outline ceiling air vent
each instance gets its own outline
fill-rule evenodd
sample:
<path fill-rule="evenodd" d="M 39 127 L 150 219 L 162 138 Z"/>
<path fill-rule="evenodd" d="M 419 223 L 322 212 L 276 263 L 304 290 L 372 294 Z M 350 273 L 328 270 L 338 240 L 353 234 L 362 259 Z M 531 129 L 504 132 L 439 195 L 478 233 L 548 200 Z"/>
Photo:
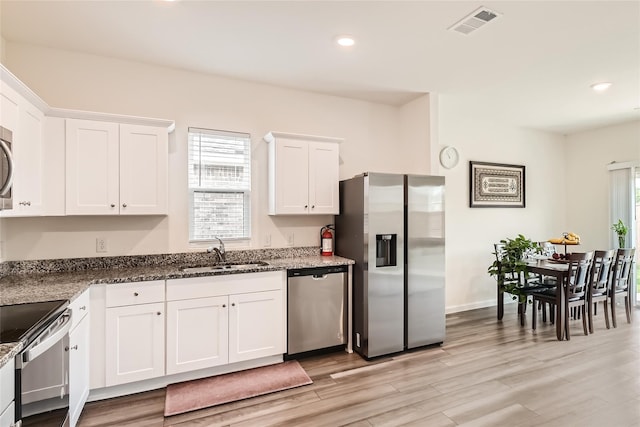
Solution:
<path fill-rule="evenodd" d="M 480 28 L 495 18 L 499 16 L 499 14 L 485 7 L 481 7 L 459 21 L 448 29 L 464 34 L 468 34 Z"/>

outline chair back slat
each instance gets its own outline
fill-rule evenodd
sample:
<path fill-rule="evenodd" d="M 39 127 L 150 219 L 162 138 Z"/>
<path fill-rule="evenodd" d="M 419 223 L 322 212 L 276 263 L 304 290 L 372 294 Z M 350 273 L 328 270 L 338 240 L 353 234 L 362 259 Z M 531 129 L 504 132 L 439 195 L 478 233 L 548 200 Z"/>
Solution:
<path fill-rule="evenodd" d="M 586 290 L 590 282 L 591 267 L 593 263 L 594 253 L 592 252 L 587 252 L 585 253 L 573 253 L 568 255 L 569 263 L 568 267 L 570 272 L 569 277 L 569 281 L 567 291 L 568 298 L 580 298 L 586 296 Z"/>
<path fill-rule="evenodd" d="M 625 290 L 628 288 L 632 273 L 631 267 L 633 263 L 635 252 L 635 248 L 631 248 L 629 249 L 618 249 L 615 258 L 613 268 L 611 288 L 612 292 Z"/>
<path fill-rule="evenodd" d="M 613 268 L 614 259 L 616 254 L 616 249 L 604 251 L 600 250 L 595 251 L 591 276 L 591 295 L 599 295 L 606 294 L 609 290 Z"/>

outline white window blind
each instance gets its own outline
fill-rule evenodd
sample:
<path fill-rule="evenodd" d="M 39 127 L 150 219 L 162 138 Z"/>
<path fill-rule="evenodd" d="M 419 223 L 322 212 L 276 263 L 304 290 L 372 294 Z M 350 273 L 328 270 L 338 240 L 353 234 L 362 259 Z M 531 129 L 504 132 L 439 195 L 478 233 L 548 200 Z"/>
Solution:
<path fill-rule="evenodd" d="M 223 239 L 250 239 L 250 186 L 251 180 L 250 134 L 195 128 L 188 129 L 188 181 L 190 197 L 190 241 L 206 241 L 219 237 Z"/>

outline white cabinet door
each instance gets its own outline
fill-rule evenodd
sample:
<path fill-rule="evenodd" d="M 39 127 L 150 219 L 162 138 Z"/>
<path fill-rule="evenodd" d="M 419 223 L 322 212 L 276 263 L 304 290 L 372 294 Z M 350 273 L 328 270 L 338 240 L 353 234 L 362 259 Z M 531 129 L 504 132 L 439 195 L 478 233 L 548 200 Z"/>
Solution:
<path fill-rule="evenodd" d="M 165 343 L 165 325 L 164 303 L 154 303 L 110 308 L 106 310 L 106 351 L 105 359 L 106 371 L 106 386 L 109 386 L 158 377 L 164 375 Z"/>
<path fill-rule="evenodd" d="M 44 114 L 35 107 L 29 104 L 25 100 L 20 109 L 19 138 L 13 145 L 14 159 L 16 166 L 16 173 L 14 177 L 13 192 L 13 208 L 11 213 L 16 216 L 37 216 L 42 213 L 43 203 L 43 136 Z"/>
<path fill-rule="evenodd" d="M 6 85 L 2 85 L 0 96 L 0 125 L 12 131 L 12 151 L 15 167 L 12 189 L 13 207 L 9 210 L 5 210 L 0 213 L 1 217 L 24 216 L 40 216 L 43 208 L 43 137 L 44 115 L 40 110 L 31 104 L 23 97 Z"/>
<path fill-rule="evenodd" d="M 13 400 L 9 405 L 4 411 L 0 413 L 0 427 L 15 427 L 15 408 Z"/>
<path fill-rule="evenodd" d="M 14 403 L 13 405 L 15 391 L 14 386 L 15 382 L 15 365 L 14 358 L 10 358 L 8 362 L 0 369 L 0 427 L 8 427 L 13 425 L 14 419 Z"/>
<path fill-rule="evenodd" d="M 71 426 L 75 426 L 80 416 L 89 394 L 90 349 L 89 345 L 90 335 L 90 327 L 89 316 L 84 316 L 80 322 L 72 329 L 69 335 L 69 406 Z M 73 312 L 73 317 L 77 314 Z"/>
<path fill-rule="evenodd" d="M 18 133 L 19 115 L 19 108 L 22 98 L 20 95 L 7 85 L 3 84 L 0 80 L 0 126 L 4 127 L 9 130 L 14 134 Z"/>
<path fill-rule="evenodd" d="M 66 119 L 66 215 L 106 215 L 119 213 L 119 125 L 115 123 L 70 119 Z"/>
<path fill-rule="evenodd" d="M 282 291 L 266 291 L 229 296 L 230 309 L 229 314 L 229 362 L 231 363 L 284 353 L 283 306 Z"/>
<path fill-rule="evenodd" d="M 228 297 L 220 296 L 167 302 L 167 374 L 172 374 L 221 365 L 228 363 Z"/>
<path fill-rule="evenodd" d="M 309 151 L 307 142 L 282 139 L 276 141 L 275 188 L 275 213 L 280 214 L 304 214 L 309 211 L 308 198 L 309 179 L 308 158 Z"/>
<path fill-rule="evenodd" d="M 120 214 L 167 214 L 168 175 L 168 134 L 166 129 L 148 126 L 120 124 Z"/>
<path fill-rule="evenodd" d="M 339 214 L 339 145 L 340 139 L 325 137 L 270 132 L 263 138 L 268 144 L 269 171 L 268 175 L 269 181 L 269 215 L 314 214 Z"/>
<path fill-rule="evenodd" d="M 313 142 L 309 144 L 309 212 L 313 214 L 339 214 L 339 155 L 338 144 L 330 143 Z"/>

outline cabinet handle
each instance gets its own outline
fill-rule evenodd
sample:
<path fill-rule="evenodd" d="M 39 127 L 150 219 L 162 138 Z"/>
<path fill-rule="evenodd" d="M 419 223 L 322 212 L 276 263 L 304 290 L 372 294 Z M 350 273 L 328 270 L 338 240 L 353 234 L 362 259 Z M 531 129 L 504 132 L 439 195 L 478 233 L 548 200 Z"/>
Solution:
<path fill-rule="evenodd" d="M 158 317 L 159 316 L 162 314 L 159 310 L 157 313 Z"/>
<path fill-rule="evenodd" d="M 235 305 L 235 303 L 230 304 L 232 305 L 233 308 Z"/>
<path fill-rule="evenodd" d="M 110 207 L 113 208 L 115 207 L 115 204 L 111 204 Z"/>
<path fill-rule="evenodd" d="M 312 209 L 316 208 L 315 207 L 315 205 L 312 205 Z"/>
<path fill-rule="evenodd" d="M 31 205 L 30 201 L 21 201 L 17 204 L 24 206 L 29 206 Z"/>
<path fill-rule="evenodd" d="M 67 346 L 65 347 L 65 351 L 76 350 L 78 349 L 78 345 L 77 344 L 71 347 Z"/>
<path fill-rule="evenodd" d="M 134 292 L 134 296 L 137 296 L 135 297 L 139 296 L 139 293 L 138 292 Z"/>
<path fill-rule="evenodd" d="M 305 205 L 304 208 L 307 209 L 308 207 L 308 205 Z"/>
<path fill-rule="evenodd" d="M 124 203 L 123 202 L 122 207 L 126 208 L 128 206 L 126 205 L 128 204 Z"/>
<path fill-rule="evenodd" d="M 86 310 L 86 306 L 82 305 L 84 306 L 79 307 L 79 310 Z"/>

